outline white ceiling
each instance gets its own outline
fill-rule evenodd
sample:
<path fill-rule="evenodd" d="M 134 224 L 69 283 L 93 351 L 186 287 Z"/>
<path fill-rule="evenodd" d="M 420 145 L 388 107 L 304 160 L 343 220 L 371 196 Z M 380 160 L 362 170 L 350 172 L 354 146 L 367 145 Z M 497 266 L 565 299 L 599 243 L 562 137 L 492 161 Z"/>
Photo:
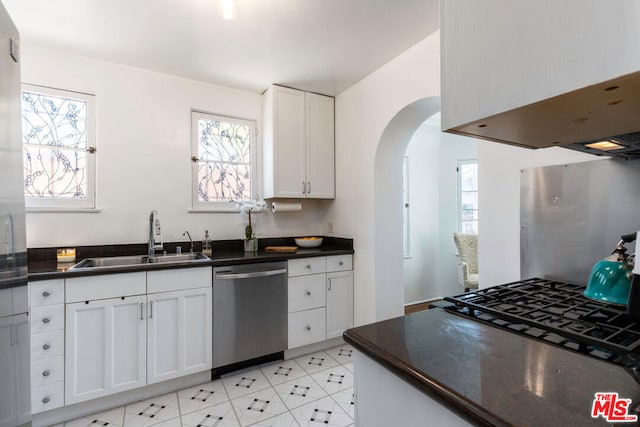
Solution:
<path fill-rule="evenodd" d="M 237 0 L 238 19 L 226 22 L 217 14 L 218 0 L 1 0 L 6 7 L 20 32 L 23 43 L 39 45 L 198 80 L 260 93 L 273 83 L 335 96 L 439 28 L 439 0 Z"/>

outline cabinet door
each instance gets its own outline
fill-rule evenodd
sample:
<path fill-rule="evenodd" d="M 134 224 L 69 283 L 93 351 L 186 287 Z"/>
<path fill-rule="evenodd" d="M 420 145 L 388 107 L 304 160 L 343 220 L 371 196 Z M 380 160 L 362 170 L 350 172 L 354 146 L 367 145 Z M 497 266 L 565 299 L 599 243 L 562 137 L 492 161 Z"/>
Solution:
<path fill-rule="evenodd" d="M 17 406 L 18 424 L 22 424 L 31 420 L 30 375 L 30 333 L 29 320 L 27 314 L 23 314 L 15 317 L 14 327 L 15 329 L 15 348 L 17 379 L 16 396 L 17 394 Z"/>
<path fill-rule="evenodd" d="M 212 365 L 212 287 L 207 287 L 182 291 L 166 292 L 148 295 L 148 341 L 147 382 L 150 384 L 210 369 Z"/>
<path fill-rule="evenodd" d="M 0 317 L 0 361 L 3 361 L 3 369 L 0 369 L 0 426 L 13 426 L 17 424 L 16 383 L 16 371 L 13 367 L 15 360 L 15 351 L 14 347 L 15 335 L 14 316 L 8 317 Z"/>
<path fill-rule="evenodd" d="M 334 145 L 334 98 L 315 94 L 306 93 L 306 168 L 307 190 L 306 198 L 312 198 L 331 199 L 335 198 Z"/>
<path fill-rule="evenodd" d="M 274 158 L 274 197 L 293 198 L 304 198 L 305 184 L 306 180 L 305 175 L 305 93 L 297 90 L 279 87 L 274 87 L 274 126 L 273 130 Z"/>
<path fill-rule="evenodd" d="M 70 304 L 66 304 L 65 352 L 67 356 L 65 362 L 65 405 L 88 400 L 143 386 L 146 382 L 146 322 L 144 311 L 146 296 L 135 296 Z"/>
<path fill-rule="evenodd" d="M 353 327 L 353 271 L 344 271 L 346 272 L 327 273 L 327 339 L 341 336 L 346 329 Z"/>

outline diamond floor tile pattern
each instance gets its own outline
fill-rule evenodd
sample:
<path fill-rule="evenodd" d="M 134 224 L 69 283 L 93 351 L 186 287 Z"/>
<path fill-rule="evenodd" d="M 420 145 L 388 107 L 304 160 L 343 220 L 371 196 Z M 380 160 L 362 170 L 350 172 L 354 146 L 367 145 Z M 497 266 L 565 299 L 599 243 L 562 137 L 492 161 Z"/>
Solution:
<path fill-rule="evenodd" d="M 149 426 L 166 427 L 303 427 L 312 426 L 345 427 L 354 425 L 353 364 L 353 348 L 346 343 L 334 348 L 285 361 L 278 361 L 234 372 L 224 376 L 220 379 L 178 391 L 70 421 L 54 427 L 95 427 L 99 426 L 120 427 L 145 427 Z"/>

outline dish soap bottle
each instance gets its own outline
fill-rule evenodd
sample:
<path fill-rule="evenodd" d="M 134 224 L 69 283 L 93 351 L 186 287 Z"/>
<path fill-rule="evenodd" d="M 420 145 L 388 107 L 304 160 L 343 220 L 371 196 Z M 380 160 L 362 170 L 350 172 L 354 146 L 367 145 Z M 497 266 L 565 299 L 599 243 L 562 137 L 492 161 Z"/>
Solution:
<path fill-rule="evenodd" d="M 205 234 L 202 243 L 202 253 L 207 256 L 212 256 L 212 250 L 211 241 L 209 235 L 208 230 L 205 230 Z"/>

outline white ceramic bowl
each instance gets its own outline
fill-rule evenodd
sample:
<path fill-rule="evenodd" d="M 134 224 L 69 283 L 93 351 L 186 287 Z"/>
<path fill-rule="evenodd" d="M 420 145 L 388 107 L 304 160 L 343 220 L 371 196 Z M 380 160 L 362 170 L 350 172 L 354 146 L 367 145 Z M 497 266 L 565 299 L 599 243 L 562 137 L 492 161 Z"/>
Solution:
<path fill-rule="evenodd" d="M 309 248 L 314 247 L 318 247 L 322 244 L 323 238 L 319 237 L 315 237 L 311 238 L 295 238 L 295 242 L 298 247 Z"/>

